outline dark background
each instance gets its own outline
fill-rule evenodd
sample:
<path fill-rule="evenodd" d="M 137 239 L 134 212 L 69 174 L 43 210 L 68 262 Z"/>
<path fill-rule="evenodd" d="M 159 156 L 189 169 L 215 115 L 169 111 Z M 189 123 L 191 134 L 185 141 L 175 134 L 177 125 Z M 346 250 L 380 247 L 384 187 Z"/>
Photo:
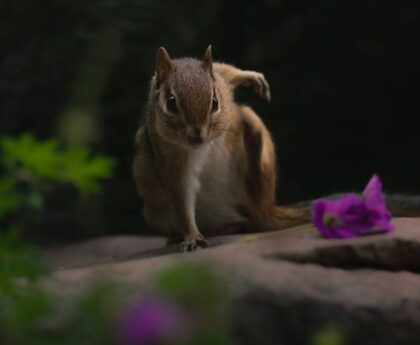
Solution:
<path fill-rule="evenodd" d="M 256 108 L 272 133 L 277 147 L 279 173 L 278 196 L 280 202 L 289 203 L 317 197 L 339 191 L 361 190 L 374 172 L 381 176 L 388 192 L 420 193 L 419 170 L 419 66 L 420 2 L 405 0 L 394 1 L 372 0 L 335 1 L 293 0 L 172 1 L 130 0 L 0 0 L 0 134 L 15 135 L 31 130 L 39 138 L 57 137 L 65 143 L 91 146 L 94 152 L 116 157 L 118 166 L 114 179 L 107 181 L 103 195 L 80 200 L 72 190 L 59 190 L 48 198 L 48 213 L 36 221 L 36 227 L 52 237 L 71 238 L 109 233 L 147 232 L 141 216 L 141 202 L 137 197 L 131 175 L 134 135 L 141 113 L 154 63 L 155 50 L 163 44 L 173 57 L 202 55 L 209 43 L 213 45 L 214 59 L 264 73 L 272 88 L 272 102 L 266 104 L 248 90 L 240 90 L 238 98 Z"/>

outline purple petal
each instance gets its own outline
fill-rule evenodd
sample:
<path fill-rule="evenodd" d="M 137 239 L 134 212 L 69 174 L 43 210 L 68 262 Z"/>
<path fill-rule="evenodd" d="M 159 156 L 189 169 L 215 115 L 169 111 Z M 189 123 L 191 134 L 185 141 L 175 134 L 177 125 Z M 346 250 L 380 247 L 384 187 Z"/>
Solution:
<path fill-rule="evenodd" d="M 380 179 L 378 175 L 374 174 L 371 178 L 365 188 L 363 192 L 363 196 L 367 199 L 374 199 L 376 198 L 381 199 L 382 197 L 382 184 Z"/>
<path fill-rule="evenodd" d="M 163 342 L 167 342 L 171 340 L 175 341 L 185 337 L 187 327 L 186 316 L 174 305 L 169 301 L 162 298 L 153 297 L 149 297 L 140 301 L 126 311 L 121 320 L 119 331 L 120 344 L 125 345 L 145 345 Z"/>
<path fill-rule="evenodd" d="M 332 238 L 337 238 L 337 239 L 341 238 L 342 239 L 353 238 L 358 236 L 357 232 L 352 231 L 352 230 L 345 225 L 341 225 L 343 226 L 337 226 L 334 230 L 334 237 Z"/>
<path fill-rule="evenodd" d="M 377 175 L 373 175 L 364 190 L 362 195 L 366 205 L 370 209 L 377 209 L 381 213 L 388 213 L 384 197 L 382 193 L 382 184 L 379 177 Z"/>
<path fill-rule="evenodd" d="M 387 231 L 393 231 L 394 227 L 390 222 L 392 216 L 387 207 L 385 199 L 382 193 L 382 184 L 379 177 L 376 175 L 374 175 L 369 182 L 366 187 L 363 193 L 364 200 L 366 205 L 370 212 L 376 228 L 381 229 Z"/>
<path fill-rule="evenodd" d="M 340 220 L 340 222 L 359 222 L 363 220 L 366 216 L 367 211 L 363 201 L 360 197 L 354 194 L 349 193 L 344 195 L 339 199 L 332 202 L 331 208 L 330 212 L 334 214 L 336 218 Z"/>

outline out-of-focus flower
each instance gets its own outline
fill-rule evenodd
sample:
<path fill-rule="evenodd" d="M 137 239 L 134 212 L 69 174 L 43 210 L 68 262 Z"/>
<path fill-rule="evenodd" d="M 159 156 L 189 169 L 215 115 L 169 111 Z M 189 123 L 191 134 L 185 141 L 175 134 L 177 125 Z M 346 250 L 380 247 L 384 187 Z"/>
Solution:
<path fill-rule="evenodd" d="M 150 296 L 141 300 L 125 311 L 121 319 L 119 327 L 119 340 L 122 345 L 138 345 L 175 344 L 187 338 L 189 331 L 188 322 L 186 314 L 170 301 L 160 297 Z"/>
<path fill-rule="evenodd" d="M 321 199 L 314 204 L 312 212 L 313 214 L 312 220 L 315 227 L 319 229 L 322 235 L 327 238 L 351 238 L 364 235 L 381 232 L 390 232 L 394 230 L 394 226 L 390 222 L 392 217 L 386 206 L 385 199 L 382 193 L 382 185 L 379 176 L 375 175 L 370 179 L 361 196 L 351 193 L 345 194 L 336 200 Z"/>

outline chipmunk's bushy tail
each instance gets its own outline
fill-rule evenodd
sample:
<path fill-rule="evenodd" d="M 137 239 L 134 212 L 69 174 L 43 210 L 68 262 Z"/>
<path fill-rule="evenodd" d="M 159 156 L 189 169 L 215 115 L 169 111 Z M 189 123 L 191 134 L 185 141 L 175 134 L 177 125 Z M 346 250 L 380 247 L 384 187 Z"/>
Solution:
<path fill-rule="evenodd" d="M 291 207 L 274 206 L 265 209 L 261 212 L 259 212 L 253 216 L 253 229 L 261 232 L 281 230 L 284 229 L 303 224 L 311 222 L 311 212 L 310 208 L 297 208 Z"/>

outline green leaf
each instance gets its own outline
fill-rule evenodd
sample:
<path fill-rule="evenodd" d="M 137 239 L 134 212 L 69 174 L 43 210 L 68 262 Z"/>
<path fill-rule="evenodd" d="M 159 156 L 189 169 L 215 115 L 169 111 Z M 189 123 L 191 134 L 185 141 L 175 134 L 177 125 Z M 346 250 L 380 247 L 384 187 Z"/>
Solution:
<path fill-rule="evenodd" d="M 60 155 L 57 142 L 54 140 L 40 141 L 36 141 L 31 134 L 24 134 L 17 138 L 13 138 L 7 137 L 2 139 L 3 157 L 5 163 L 9 168 L 21 167 L 23 170 L 39 176 L 48 178 L 55 179 L 57 175 L 59 167 Z"/>
<path fill-rule="evenodd" d="M 86 148 L 77 148 L 61 149 L 55 140 L 38 141 L 30 134 L 24 134 L 16 138 L 6 137 L 1 140 L 1 146 L 3 150 L 3 154 L 2 159 L 9 172 L 17 178 L 36 186 L 40 181 L 45 182 L 55 182 L 72 184 L 80 193 L 99 192 L 101 189 L 100 181 L 107 178 L 111 177 L 115 163 L 113 159 L 102 156 L 93 157 Z"/>
<path fill-rule="evenodd" d="M 15 210 L 20 207 L 23 203 L 23 199 L 21 195 L 16 191 L 14 179 L 9 177 L 5 177 L 0 179 L 0 219 L 8 212 Z"/>
<path fill-rule="evenodd" d="M 111 177 L 114 166 L 114 161 L 109 158 L 101 156 L 97 156 L 93 158 L 89 158 L 89 154 L 87 150 L 82 148 L 69 150 L 63 155 L 62 163 L 63 163 L 62 177 L 63 181 L 70 182 L 82 192 L 96 192 L 100 191 L 100 187 L 99 180 L 105 179 Z"/>

